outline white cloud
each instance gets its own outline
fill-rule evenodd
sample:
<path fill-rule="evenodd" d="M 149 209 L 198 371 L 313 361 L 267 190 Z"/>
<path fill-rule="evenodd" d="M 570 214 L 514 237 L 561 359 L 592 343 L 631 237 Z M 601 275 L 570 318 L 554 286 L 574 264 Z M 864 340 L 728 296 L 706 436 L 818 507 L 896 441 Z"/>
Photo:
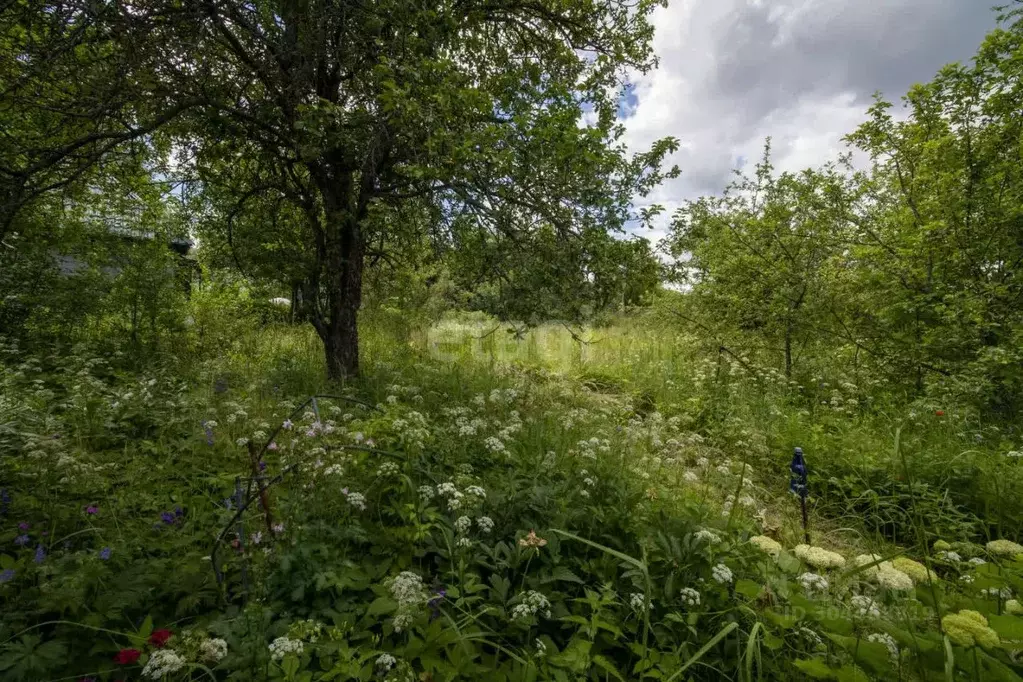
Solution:
<path fill-rule="evenodd" d="M 667 8 L 656 9 L 654 48 L 661 62 L 657 70 L 633 76 L 635 104 L 626 110 L 626 142 L 634 152 L 648 148 L 655 139 L 677 136 L 683 145 L 668 161 L 680 166 L 683 176 L 659 188 L 636 205 L 663 204 L 666 208 L 654 231 L 638 232 L 654 240 L 663 235 L 672 211 L 686 199 L 722 191 L 741 157 L 751 164 L 761 156 L 765 137 L 772 136 L 773 164 L 781 171 L 822 165 L 847 149 L 840 139 L 864 120 L 874 90 L 895 102 L 914 82 L 929 81 L 944 63 L 971 58 L 986 32 L 994 27 L 994 14 L 976 0 L 674 0 Z"/>

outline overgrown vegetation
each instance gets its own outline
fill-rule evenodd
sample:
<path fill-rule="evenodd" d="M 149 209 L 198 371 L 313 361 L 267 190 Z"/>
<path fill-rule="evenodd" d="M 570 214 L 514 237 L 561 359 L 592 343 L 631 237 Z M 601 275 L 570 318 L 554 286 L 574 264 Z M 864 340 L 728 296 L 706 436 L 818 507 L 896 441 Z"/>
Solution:
<path fill-rule="evenodd" d="M 1023 444 L 1020 435 L 1021 132 L 1023 23 L 1009 8 L 970 66 L 951 66 L 909 94 L 908 117 L 897 122 L 880 101 L 848 140 L 875 161 L 857 172 L 847 159 L 800 173 L 774 174 L 769 156 L 720 196 L 691 201 L 675 215 L 659 261 L 648 241 L 612 238 L 631 216 L 630 198 L 655 186 L 673 139 L 627 157 L 614 111 L 624 69 L 652 67 L 648 2 L 632 8 L 588 2 L 428 7 L 312 3 L 187 1 L 138 3 L 15 2 L 1 10 L 0 111 L 9 125 L 0 152 L 0 552 L 0 674 L 6 680 L 658 680 L 1019 680 L 1023 672 Z M 577 124 L 587 106 L 599 113 L 595 127 Z M 200 66 L 179 55 L 208 54 Z"/>

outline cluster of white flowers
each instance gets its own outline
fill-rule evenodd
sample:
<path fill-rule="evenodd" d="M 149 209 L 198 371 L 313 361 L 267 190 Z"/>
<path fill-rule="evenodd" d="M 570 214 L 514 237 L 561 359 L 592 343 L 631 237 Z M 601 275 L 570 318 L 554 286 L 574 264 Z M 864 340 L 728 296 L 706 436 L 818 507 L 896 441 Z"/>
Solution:
<path fill-rule="evenodd" d="M 716 544 L 722 541 L 717 534 L 710 530 L 705 529 L 701 529 L 694 534 L 694 539 L 699 542 L 706 542 L 709 544 Z"/>
<path fill-rule="evenodd" d="M 810 565 L 819 568 L 842 568 L 845 564 L 845 558 L 839 554 L 820 547 L 816 547 L 804 544 L 799 544 L 792 550 L 795 556 Z"/>
<path fill-rule="evenodd" d="M 825 577 L 815 573 L 809 572 L 805 572 L 796 579 L 803 587 L 805 591 L 811 594 L 815 592 L 825 592 L 829 587 L 829 582 Z"/>
<path fill-rule="evenodd" d="M 219 638 L 207 638 L 202 641 L 199 648 L 200 656 L 205 662 L 216 663 L 223 659 L 226 655 L 228 650 L 227 642 L 223 639 Z"/>
<path fill-rule="evenodd" d="M 854 595 L 851 599 L 851 606 L 854 613 L 859 616 L 876 618 L 880 618 L 880 609 L 876 602 L 871 598 L 864 595 Z"/>
<path fill-rule="evenodd" d="M 1000 588 L 994 587 L 983 590 L 983 593 L 995 599 L 1008 600 L 1012 598 L 1012 591 L 1007 587 Z"/>
<path fill-rule="evenodd" d="M 536 651 L 536 657 L 541 658 L 545 656 L 547 651 L 546 646 L 542 640 L 536 637 L 534 644 Z"/>
<path fill-rule="evenodd" d="M 301 640 L 291 639 L 285 636 L 282 636 L 275 639 L 269 646 L 270 655 L 273 660 L 279 660 L 283 659 L 285 655 L 292 653 L 299 655 L 304 651 L 304 644 Z"/>
<path fill-rule="evenodd" d="M 550 603 L 546 596 L 534 590 L 531 590 L 523 594 L 521 602 L 513 606 L 511 614 L 512 618 L 517 620 L 527 618 L 539 614 L 546 618 L 551 618 Z"/>
<path fill-rule="evenodd" d="M 389 590 L 398 605 L 398 610 L 392 621 L 395 631 L 400 632 L 409 626 L 414 620 L 415 614 L 428 599 L 422 578 L 414 572 L 404 571 L 388 581 Z"/>
<path fill-rule="evenodd" d="M 646 610 L 646 596 L 642 593 L 632 593 L 630 596 L 630 604 L 631 608 L 638 611 L 642 611 Z"/>
<path fill-rule="evenodd" d="M 696 589 L 685 587 L 680 590 L 680 596 L 684 604 L 691 606 L 698 606 L 700 603 L 700 594 Z"/>
<path fill-rule="evenodd" d="M 366 499 L 363 494 L 356 492 L 349 492 L 346 497 L 349 504 L 354 508 L 363 511 L 366 509 Z"/>
<path fill-rule="evenodd" d="M 778 557 L 783 549 L 781 544 L 770 537 L 759 535 L 750 538 L 749 542 L 762 551 L 773 557 Z"/>
<path fill-rule="evenodd" d="M 484 440 L 484 445 L 491 453 L 498 454 L 505 453 L 507 450 L 505 443 L 498 438 L 491 435 Z"/>
<path fill-rule="evenodd" d="M 240 447 L 244 447 L 248 445 L 250 439 L 242 437 L 236 440 L 236 445 Z"/>
<path fill-rule="evenodd" d="M 719 563 L 712 568 L 712 576 L 715 581 L 721 584 L 727 584 L 732 582 L 734 576 L 731 570 L 723 563 Z"/>
<path fill-rule="evenodd" d="M 430 436 L 430 431 L 428 427 L 428 421 L 426 417 L 417 411 L 411 411 L 402 418 L 395 419 L 392 424 L 394 429 L 404 441 L 417 447 L 422 448 Z"/>
<path fill-rule="evenodd" d="M 481 533 L 485 534 L 489 534 L 493 530 L 494 526 L 494 522 L 491 518 L 486 516 L 482 516 L 477 519 L 477 524 L 479 529 Z"/>
<path fill-rule="evenodd" d="M 899 649 L 893 637 L 886 633 L 872 633 L 865 638 L 869 642 L 882 644 L 888 649 L 890 657 L 893 663 L 897 663 L 899 659 Z"/>
<path fill-rule="evenodd" d="M 485 489 L 480 486 L 476 485 L 470 485 L 464 490 L 467 495 L 481 499 L 481 500 L 486 498 L 486 493 Z"/>
<path fill-rule="evenodd" d="M 384 653 L 378 657 L 375 663 L 377 668 L 383 671 L 389 671 L 395 666 L 397 662 L 394 656 Z"/>
<path fill-rule="evenodd" d="M 429 485 L 422 485 L 418 487 L 418 492 L 421 498 L 425 501 L 429 501 L 435 496 L 436 492 L 433 486 Z"/>
<path fill-rule="evenodd" d="M 952 563 L 958 563 L 962 561 L 962 558 L 960 554 L 954 551 L 948 550 L 943 550 L 936 553 L 936 557 L 941 560 Z"/>
<path fill-rule="evenodd" d="M 377 469 L 376 475 L 379 477 L 390 477 L 397 476 L 400 472 L 400 468 L 396 463 L 387 461 L 382 463 Z"/>
<path fill-rule="evenodd" d="M 187 665 L 185 659 L 172 649 L 166 648 L 153 651 L 142 672 L 142 676 L 157 680 L 182 669 Z"/>
<path fill-rule="evenodd" d="M 464 534 L 470 530 L 472 525 L 472 519 L 468 516 L 460 516 L 454 523 L 455 530 L 460 534 Z"/>
<path fill-rule="evenodd" d="M 332 464 L 323 469 L 322 474 L 326 476 L 339 476 L 343 475 L 344 471 L 344 467 L 340 464 Z"/>
<path fill-rule="evenodd" d="M 883 561 L 861 571 L 866 577 L 875 581 L 881 586 L 891 590 L 902 591 L 907 591 L 914 589 L 914 583 L 911 577 L 902 571 L 897 569 L 890 561 Z M 855 566 L 865 566 L 879 561 L 881 557 L 877 555 L 865 555 L 856 556 L 852 562 Z"/>
<path fill-rule="evenodd" d="M 979 565 L 983 565 L 987 563 L 983 558 L 979 557 L 974 557 L 970 559 L 969 558 L 968 563 L 979 566 Z"/>
<path fill-rule="evenodd" d="M 472 540 L 467 537 L 460 537 L 456 542 L 456 546 L 459 548 L 467 548 L 472 546 Z"/>
<path fill-rule="evenodd" d="M 699 476 L 694 471 L 690 470 L 686 470 L 683 474 L 683 479 L 685 482 L 694 483 L 699 481 Z"/>

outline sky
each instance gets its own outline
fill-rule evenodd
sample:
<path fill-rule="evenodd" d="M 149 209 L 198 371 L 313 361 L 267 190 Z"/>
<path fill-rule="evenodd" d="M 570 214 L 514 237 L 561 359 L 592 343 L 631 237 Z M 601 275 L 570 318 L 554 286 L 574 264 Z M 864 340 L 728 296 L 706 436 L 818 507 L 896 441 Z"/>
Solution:
<path fill-rule="evenodd" d="M 656 29 L 653 46 L 661 64 L 646 75 L 637 75 L 621 100 L 620 115 L 626 126 L 626 142 L 632 151 L 646 150 L 653 141 L 666 136 L 678 137 L 682 148 L 668 160 L 678 165 L 683 174 L 635 205 L 658 203 L 666 208 L 653 231 L 641 228 L 635 232 L 656 242 L 661 237 L 673 211 L 686 199 L 720 192 L 732 180 L 732 168 L 754 164 L 762 154 L 765 138 L 772 137 L 772 160 L 777 170 L 794 170 L 822 165 L 847 149 L 840 139 L 862 122 L 877 90 L 901 109 L 901 97 L 914 83 L 930 81 L 942 66 L 954 61 L 969 62 L 987 32 L 997 25 L 992 7 L 998 0 L 669 0 L 669 7 L 656 9 L 652 19 Z"/>

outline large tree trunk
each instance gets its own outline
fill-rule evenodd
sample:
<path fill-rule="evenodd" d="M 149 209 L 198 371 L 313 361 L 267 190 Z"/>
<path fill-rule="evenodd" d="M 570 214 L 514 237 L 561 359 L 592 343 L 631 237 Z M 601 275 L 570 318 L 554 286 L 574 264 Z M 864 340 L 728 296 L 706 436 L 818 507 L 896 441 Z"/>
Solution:
<path fill-rule="evenodd" d="M 328 380 L 333 381 L 342 380 L 356 376 L 359 370 L 358 314 L 362 300 L 362 284 L 365 246 L 363 236 L 356 216 L 346 215 L 333 223 L 326 244 L 326 282 L 325 301 L 328 313 L 327 318 L 318 328 L 324 347 Z"/>

